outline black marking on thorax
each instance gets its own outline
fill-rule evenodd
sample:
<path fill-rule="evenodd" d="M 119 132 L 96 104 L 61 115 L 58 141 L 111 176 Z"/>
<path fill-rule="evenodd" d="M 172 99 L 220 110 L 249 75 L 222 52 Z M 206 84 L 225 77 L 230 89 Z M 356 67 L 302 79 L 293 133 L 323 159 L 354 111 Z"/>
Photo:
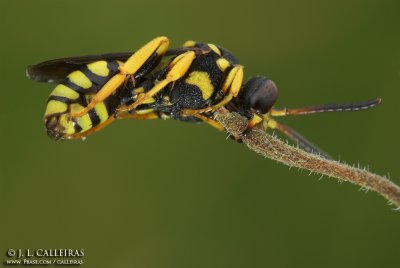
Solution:
<path fill-rule="evenodd" d="M 205 54 L 198 55 L 185 75 L 185 76 L 175 82 L 168 87 L 171 101 L 172 105 L 175 105 L 181 108 L 185 108 L 196 109 L 204 108 L 208 106 L 213 103 L 213 99 L 216 95 L 218 90 L 220 89 L 225 77 L 225 73 L 220 70 L 216 63 L 216 61 L 220 56 L 212 51 Z M 186 79 L 190 76 L 191 72 L 206 72 L 214 89 L 214 91 L 211 96 L 207 101 L 203 99 L 202 91 L 195 85 L 190 84 L 186 83 Z"/>

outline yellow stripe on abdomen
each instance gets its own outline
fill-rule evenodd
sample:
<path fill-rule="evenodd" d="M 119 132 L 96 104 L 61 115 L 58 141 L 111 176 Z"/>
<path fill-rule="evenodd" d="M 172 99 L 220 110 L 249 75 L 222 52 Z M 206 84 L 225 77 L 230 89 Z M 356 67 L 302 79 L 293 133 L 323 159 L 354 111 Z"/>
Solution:
<path fill-rule="evenodd" d="M 68 105 L 65 103 L 60 101 L 54 100 L 50 100 L 47 105 L 45 113 L 45 116 L 47 116 L 55 114 L 63 113 L 67 111 Z"/>
<path fill-rule="evenodd" d="M 85 114 L 85 115 L 76 118 L 76 123 L 83 129 L 79 132 L 83 132 L 92 128 L 92 122 L 89 116 L 89 114 Z M 75 103 L 70 105 L 70 109 L 71 113 L 77 113 L 84 109 L 84 107 L 79 104 Z"/>
<path fill-rule="evenodd" d="M 104 77 L 108 76 L 110 71 L 107 66 L 107 62 L 105 61 L 99 61 L 95 62 L 92 63 L 88 64 L 87 63 L 87 67 L 93 74 Z"/>
<path fill-rule="evenodd" d="M 67 114 L 63 114 L 62 116 L 61 114 L 59 121 L 59 125 L 63 127 L 63 134 L 68 135 L 74 134 L 75 132 L 74 124 L 76 124 L 73 121 L 69 119 Z"/>
<path fill-rule="evenodd" d="M 62 84 L 58 84 L 55 89 L 52 91 L 51 96 L 55 96 L 69 98 L 67 99 L 75 100 L 79 97 L 79 93 L 78 93 L 72 89 Z"/>
<path fill-rule="evenodd" d="M 101 123 L 105 122 L 109 117 L 109 115 L 105 104 L 103 103 L 105 102 L 100 102 L 102 103 L 98 103 L 94 108 L 98 117 L 99 117 Z"/>
<path fill-rule="evenodd" d="M 83 72 L 79 71 L 75 71 L 68 75 L 69 80 L 73 83 L 85 89 L 88 89 L 92 87 L 92 83 L 89 78 L 87 78 Z"/>

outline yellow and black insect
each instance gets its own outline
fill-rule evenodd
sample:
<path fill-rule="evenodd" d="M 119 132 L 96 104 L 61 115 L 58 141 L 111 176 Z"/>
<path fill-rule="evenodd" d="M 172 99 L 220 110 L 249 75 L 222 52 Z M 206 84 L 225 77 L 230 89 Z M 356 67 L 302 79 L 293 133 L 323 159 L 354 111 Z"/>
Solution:
<path fill-rule="evenodd" d="M 266 129 L 270 128 L 279 130 L 294 140 L 307 151 L 328 156 L 292 129 L 275 121 L 273 117 L 277 116 L 309 114 L 313 113 L 339 111 L 356 111 L 371 108 L 380 103 L 380 99 L 354 103 L 314 106 L 298 109 L 274 108 L 277 97 L 277 88 L 273 81 L 261 76 L 254 77 L 243 83 L 243 67 L 231 53 L 219 46 L 191 41 L 187 41 L 182 48 L 168 49 L 169 41 L 166 37 L 157 37 L 133 53 L 117 53 L 67 58 L 52 60 L 28 67 L 27 76 L 34 80 L 58 84 L 49 97 L 44 119 L 48 135 L 55 139 L 65 139 L 82 138 L 104 127 L 114 120 L 120 118 L 140 119 L 171 118 L 183 121 L 196 122 L 203 121 L 220 130 L 225 130 L 217 121 L 213 120 L 213 113 L 223 106 L 248 118 L 248 130 L 260 124 Z"/>

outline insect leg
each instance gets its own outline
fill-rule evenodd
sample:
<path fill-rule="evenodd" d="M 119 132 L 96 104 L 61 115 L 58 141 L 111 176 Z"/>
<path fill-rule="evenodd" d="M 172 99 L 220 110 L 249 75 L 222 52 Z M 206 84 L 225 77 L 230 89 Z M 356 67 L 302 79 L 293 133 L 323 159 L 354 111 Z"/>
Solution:
<path fill-rule="evenodd" d="M 99 131 L 110 124 L 111 123 L 116 119 L 130 119 L 143 120 L 154 119 L 158 119 L 159 117 L 156 113 L 140 114 L 131 114 L 125 113 L 127 114 L 119 114 L 115 116 L 110 116 L 107 120 L 100 124 L 86 131 L 81 133 L 77 133 L 65 136 L 66 139 L 78 139 L 83 138 L 95 132 Z"/>
<path fill-rule="evenodd" d="M 141 48 L 132 55 L 123 65 L 119 67 L 120 72 L 111 78 L 97 93 L 86 107 L 80 111 L 75 113 L 70 114 L 71 117 L 80 117 L 88 113 L 98 103 L 104 100 L 113 93 L 125 82 L 127 78 L 132 77 L 143 66 L 155 53 L 156 57 L 160 57 L 166 53 L 169 44 L 169 40 L 165 37 L 159 37 L 154 39 Z"/>
<path fill-rule="evenodd" d="M 155 86 L 148 91 L 144 93 L 139 93 L 137 100 L 133 104 L 119 108 L 119 112 L 134 110 L 138 106 L 142 104 L 147 100 L 152 97 L 160 91 L 166 86 L 171 83 L 183 77 L 190 67 L 192 63 L 196 56 L 194 51 L 188 51 L 176 57 L 171 63 L 169 67 L 170 69 L 167 74 L 165 79 L 160 81 L 156 81 Z"/>
<path fill-rule="evenodd" d="M 143 120 L 158 119 L 160 118 L 157 113 L 151 112 L 150 113 L 142 114 L 136 114 L 124 113 L 120 113 L 115 116 L 115 118 L 120 119 L 128 119 Z"/>
<path fill-rule="evenodd" d="M 107 120 L 100 124 L 86 131 L 79 133 L 75 133 L 70 135 L 66 135 L 65 138 L 66 139 L 78 139 L 83 138 L 89 135 L 102 129 L 107 126 L 114 121 L 114 117 L 110 116 Z"/>
<path fill-rule="evenodd" d="M 199 119 L 213 127 L 220 131 L 224 131 L 225 129 L 220 123 L 212 119 L 200 114 L 194 114 L 193 116 Z"/>

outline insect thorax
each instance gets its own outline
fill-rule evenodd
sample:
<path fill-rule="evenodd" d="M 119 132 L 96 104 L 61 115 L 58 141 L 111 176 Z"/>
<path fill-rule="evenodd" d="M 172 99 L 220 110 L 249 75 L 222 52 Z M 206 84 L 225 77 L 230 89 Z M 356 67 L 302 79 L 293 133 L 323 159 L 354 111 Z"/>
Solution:
<path fill-rule="evenodd" d="M 169 85 L 157 94 L 154 98 L 154 102 L 138 106 L 139 110 L 152 108 L 175 119 L 188 121 L 188 118 L 182 118 L 180 111 L 184 109 L 200 109 L 208 107 L 220 101 L 223 96 L 223 92 L 221 92 L 221 87 L 229 71 L 236 63 L 216 53 L 205 45 L 198 54 L 185 75 L 180 79 Z M 141 86 L 143 91 L 149 90 L 158 81 L 165 79 L 166 74 L 170 68 L 170 64 L 174 60 L 170 58 L 169 63 L 161 62 L 162 68 L 158 67 L 156 72 L 153 72 L 149 77 Z M 229 54 L 230 59 L 234 57 Z M 230 52 L 224 51 L 227 55 Z"/>

